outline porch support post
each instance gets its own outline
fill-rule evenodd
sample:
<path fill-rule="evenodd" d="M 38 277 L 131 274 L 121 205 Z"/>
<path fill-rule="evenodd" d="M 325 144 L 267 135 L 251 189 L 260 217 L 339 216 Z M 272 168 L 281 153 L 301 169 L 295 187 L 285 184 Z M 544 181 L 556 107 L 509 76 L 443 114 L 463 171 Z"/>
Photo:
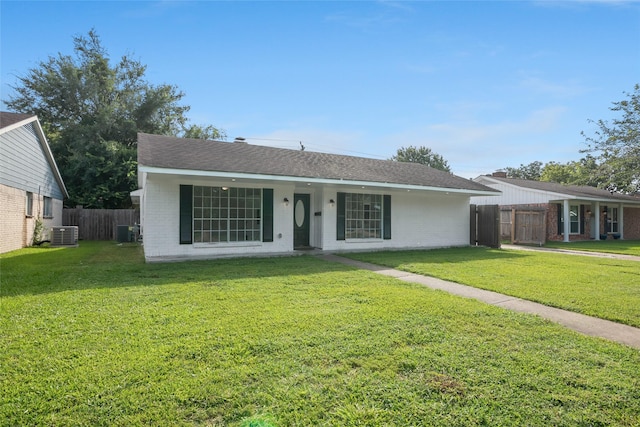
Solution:
<path fill-rule="evenodd" d="M 600 203 L 596 201 L 595 204 L 594 214 L 595 224 L 594 223 L 595 229 L 595 240 L 600 240 Z"/>
<path fill-rule="evenodd" d="M 564 238 L 563 242 L 569 242 L 570 226 L 570 208 L 569 201 L 570 200 L 566 199 L 563 202 L 563 222 L 564 230 L 563 228 Z"/>
<path fill-rule="evenodd" d="M 624 207 L 622 203 L 619 206 L 619 211 L 618 216 L 619 214 L 618 221 L 618 231 L 620 236 L 620 240 L 624 240 L 624 218 L 623 211 Z"/>

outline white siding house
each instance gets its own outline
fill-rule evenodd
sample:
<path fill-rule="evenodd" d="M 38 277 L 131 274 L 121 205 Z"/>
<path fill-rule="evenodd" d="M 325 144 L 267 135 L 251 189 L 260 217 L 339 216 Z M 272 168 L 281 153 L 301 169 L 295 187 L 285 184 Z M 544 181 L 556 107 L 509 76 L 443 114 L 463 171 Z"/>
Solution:
<path fill-rule="evenodd" d="M 138 134 L 138 168 L 139 188 L 134 195 L 140 202 L 145 258 L 149 261 L 157 261 L 266 254 L 286 254 L 313 248 L 325 251 L 346 251 L 463 246 L 470 244 L 469 196 L 497 194 L 494 190 L 466 179 L 422 165 L 259 146 L 249 144 L 174 138 L 155 135 Z"/>
<path fill-rule="evenodd" d="M 0 112 L 0 253 L 6 252 L 28 246 L 32 243 L 34 228 L 38 219 L 43 222 L 44 230 L 43 239 L 48 239 L 50 227 L 62 225 L 62 216 L 63 200 L 68 195 L 45 136 L 36 115 Z"/>

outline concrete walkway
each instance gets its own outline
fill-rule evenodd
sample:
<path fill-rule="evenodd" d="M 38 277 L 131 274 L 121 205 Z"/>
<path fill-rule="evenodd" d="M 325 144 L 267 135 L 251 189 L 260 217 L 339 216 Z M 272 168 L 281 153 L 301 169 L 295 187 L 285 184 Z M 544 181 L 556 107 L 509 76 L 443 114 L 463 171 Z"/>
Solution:
<path fill-rule="evenodd" d="M 616 259 L 625 260 L 636 261 L 640 262 L 640 256 L 627 255 L 621 254 L 597 252 L 573 250 L 569 249 L 551 248 L 529 246 L 502 244 L 500 248 L 505 249 L 514 250 L 531 251 L 554 252 L 572 255 L 588 256 L 592 257 Z"/>
<path fill-rule="evenodd" d="M 361 269 L 375 272 L 382 275 L 393 277 L 406 282 L 417 283 L 431 288 L 448 292 L 455 295 L 479 300 L 486 303 L 515 311 L 533 314 L 557 323 L 583 334 L 607 339 L 640 349 L 640 329 L 626 325 L 547 306 L 541 304 L 502 294 L 442 280 L 435 278 L 401 271 L 346 258 L 333 254 L 324 254 L 317 257 L 328 261 L 340 263 Z"/>

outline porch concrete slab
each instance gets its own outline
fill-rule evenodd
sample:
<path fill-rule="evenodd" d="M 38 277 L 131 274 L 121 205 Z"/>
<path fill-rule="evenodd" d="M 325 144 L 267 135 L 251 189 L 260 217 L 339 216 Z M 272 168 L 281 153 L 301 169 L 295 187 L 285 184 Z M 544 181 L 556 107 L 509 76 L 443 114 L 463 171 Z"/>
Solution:
<path fill-rule="evenodd" d="M 340 263 L 361 269 L 370 271 L 404 281 L 423 285 L 433 289 L 440 290 L 463 297 L 475 299 L 492 305 L 519 312 L 533 314 L 562 325 L 573 330 L 586 335 L 603 338 L 640 349 L 640 329 L 630 326 L 573 312 L 552 307 L 519 298 L 435 278 L 402 271 L 346 258 L 333 254 L 323 254 L 318 257 L 328 261 Z"/>

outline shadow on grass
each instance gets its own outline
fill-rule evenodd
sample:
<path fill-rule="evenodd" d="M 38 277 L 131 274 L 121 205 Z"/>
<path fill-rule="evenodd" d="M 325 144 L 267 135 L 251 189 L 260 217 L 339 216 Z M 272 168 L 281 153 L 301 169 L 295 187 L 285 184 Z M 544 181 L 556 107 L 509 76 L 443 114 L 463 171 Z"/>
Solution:
<path fill-rule="evenodd" d="M 284 278 L 351 270 L 347 266 L 329 262 L 307 255 L 284 257 L 259 257 L 188 261 L 169 263 L 145 263 L 141 246 L 137 244 L 119 244 L 112 242 L 83 241 L 76 248 L 28 248 L 1 255 L 0 260 L 0 297 L 42 294 L 89 289 L 152 286 L 180 283 L 216 284 L 217 282 L 280 276 Z"/>
<path fill-rule="evenodd" d="M 188 261 L 169 263 L 145 263 L 142 248 L 139 244 L 119 244 L 112 242 L 82 241 L 77 248 L 29 248 L 2 255 L 0 259 L 0 297 L 31 295 L 90 289 L 151 286 L 181 283 L 197 283 L 210 285 L 225 281 L 273 277 L 288 278 L 350 270 L 359 266 L 348 266 L 309 255 L 240 258 Z M 400 268 L 414 262 L 452 263 L 483 259 L 502 259 L 526 257 L 527 253 L 470 247 L 430 250 L 394 251 L 340 254 L 345 257 L 378 265 L 380 270 L 387 268 Z"/>

